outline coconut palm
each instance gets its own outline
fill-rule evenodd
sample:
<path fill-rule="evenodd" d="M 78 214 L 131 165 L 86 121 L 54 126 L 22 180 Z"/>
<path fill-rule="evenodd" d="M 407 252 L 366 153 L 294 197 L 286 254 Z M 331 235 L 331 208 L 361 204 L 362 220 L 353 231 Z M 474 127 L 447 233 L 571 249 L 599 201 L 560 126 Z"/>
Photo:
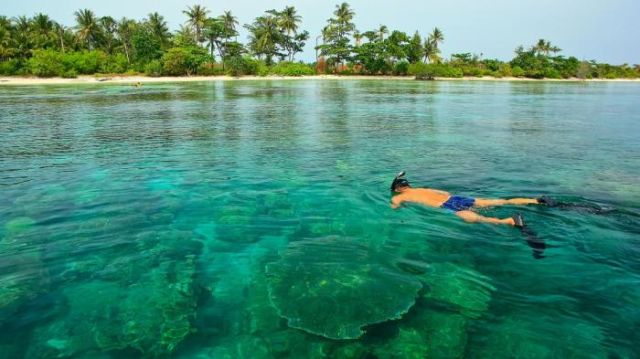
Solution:
<path fill-rule="evenodd" d="M 341 64 L 351 57 L 352 47 L 350 44 L 350 35 L 355 30 L 355 26 L 352 21 L 356 13 L 350 7 L 346 2 L 336 6 L 333 18 L 328 19 L 328 24 L 323 31 L 323 38 L 326 40 L 323 45 L 319 47 L 322 55 L 329 55 L 331 63 L 336 64 Z"/>
<path fill-rule="evenodd" d="M 280 27 L 286 34 L 285 48 L 288 53 L 289 61 L 293 61 L 293 54 L 295 45 L 294 42 L 294 38 L 296 37 L 299 24 L 302 20 L 301 16 L 298 15 L 295 7 L 291 6 L 287 6 L 282 12 L 278 13 L 278 22 Z"/>
<path fill-rule="evenodd" d="M 436 47 L 434 42 L 430 39 L 426 39 L 422 49 L 425 63 L 432 62 L 438 62 L 439 60 L 439 49 Z"/>
<path fill-rule="evenodd" d="M 550 53 L 556 53 L 562 51 L 559 47 L 552 45 L 550 42 L 543 39 L 539 39 L 537 43 L 532 48 L 533 51 L 540 55 L 549 56 Z"/>
<path fill-rule="evenodd" d="M 278 53 L 277 45 L 281 42 L 281 33 L 278 24 L 278 18 L 268 13 L 268 15 L 257 17 L 253 24 L 245 26 L 249 32 L 249 48 L 259 57 L 264 54 L 267 65 L 270 65 L 274 56 L 281 56 L 282 54 Z"/>
<path fill-rule="evenodd" d="M 168 28 L 167 23 L 162 15 L 157 12 L 148 14 L 147 21 L 146 21 L 152 33 L 164 48 L 168 47 L 169 41 L 171 34 Z"/>
<path fill-rule="evenodd" d="M 79 42 L 84 44 L 88 49 L 93 49 L 97 43 L 100 36 L 100 26 L 94 13 L 88 9 L 77 10 L 74 14 L 76 22 L 76 35 Z"/>
<path fill-rule="evenodd" d="M 187 23 L 193 28 L 195 36 L 195 41 L 198 43 L 202 42 L 202 28 L 206 25 L 208 10 L 203 6 L 199 5 L 195 5 L 182 12 L 188 17 Z"/>
<path fill-rule="evenodd" d="M 335 17 L 336 15 L 337 21 L 338 23 L 342 24 L 346 24 L 350 23 L 355 15 L 355 13 L 350 7 L 348 3 L 344 2 L 342 4 L 338 5 L 336 5 L 336 9 L 334 12 Z"/>
<path fill-rule="evenodd" d="M 380 25 L 379 29 L 377 31 L 378 39 L 380 42 L 384 41 L 384 36 L 389 33 L 389 31 L 386 25 Z"/>
<path fill-rule="evenodd" d="M 110 16 L 103 16 L 99 21 L 101 29 L 102 37 L 102 41 L 104 48 L 108 54 L 112 54 L 115 46 L 116 40 L 117 26 L 117 22 Z"/>
<path fill-rule="evenodd" d="M 31 26 L 33 31 L 34 43 L 35 48 L 46 48 L 53 44 L 53 38 L 54 25 L 53 21 L 48 17 L 50 16 L 40 13 L 36 14 L 31 21 Z"/>
<path fill-rule="evenodd" d="M 0 16 L 0 60 L 3 59 L 10 58 L 13 53 L 12 39 L 11 35 L 13 28 L 11 21 L 5 16 Z"/>
<path fill-rule="evenodd" d="M 237 37 L 238 33 L 237 30 L 237 26 L 239 23 L 236 17 L 229 11 L 224 11 L 223 15 L 219 16 L 219 19 L 222 24 L 223 28 L 223 34 L 226 48 L 228 41 L 231 37 L 235 37 L 237 43 Z"/>
<path fill-rule="evenodd" d="M 64 53 L 65 51 L 65 36 L 67 33 L 68 28 L 59 23 L 55 22 L 54 22 L 53 26 L 56 38 L 60 45 L 61 52 Z"/>
<path fill-rule="evenodd" d="M 358 30 L 354 31 L 353 37 L 355 42 L 355 46 L 358 47 L 361 45 L 362 37 L 363 39 L 364 35 L 358 31 L 356 31 Z"/>
<path fill-rule="evenodd" d="M 293 34 L 297 33 L 298 25 L 302 20 L 301 16 L 298 15 L 295 7 L 291 6 L 287 6 L 283 11 L 279 13 L 280 17 L 279 18 L 279 25 L 287 34 L 289 37 L 293 32 Z"/>
<path fill-rule="evenodd" d="M 221 40 L 224 36 L 224 24 L 221 18 L 219 17 L 217 18 L 209 18 L 205 24 L 205 26 L 203 29 L 203 35 L 207 42 L 207 46 L 210 51 L 211 60 L 214 61 L 214 52 L 217 46 L 222 58 L 221 50 L 222 52 L 221 46 L 222 40 Z M 223 69 L 224 67 L 224 60 L 223 62 Z"/>
<path fill-rule="evenodd" d="M 31 52 L 33 43 L 33 39 L 31 35 L 31 24 L 28 18 L 24 16 L 21 16 L 13 19 L 14 26 L 12 28 L 12 46 L 16 54 L 20 57 L 27 57 Z"/>
<path fill-rule="evenodd" d="M 117 33 L 118 37 L 122 44 L 127 60 L 130 65 L 131 61 L 131 56 L 130 51 L 131 47 L 131 38 L 136 28 L 137 24 L 134 20 L 123 18 L 117 23 Z"/>
<path fill-rule="evenodd" d="M 436 27 L 435 27 L 433 31 L 429 36 L 430 42 L 432 42 L 435 48 L 439 50 L 439 44 L 444 41 L 444 36 L 441 30 Z"/>

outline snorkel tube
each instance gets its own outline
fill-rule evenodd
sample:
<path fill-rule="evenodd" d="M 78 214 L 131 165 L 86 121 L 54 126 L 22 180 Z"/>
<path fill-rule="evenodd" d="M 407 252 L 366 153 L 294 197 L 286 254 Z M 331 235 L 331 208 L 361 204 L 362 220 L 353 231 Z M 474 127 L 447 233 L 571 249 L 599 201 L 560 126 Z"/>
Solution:
<path fill-rule="evenodd" d="M 394 179 L 391 184 L 390 189 L 392 192 L 395 192 L 395 188 L 399 186 L 409 186 L 409 182 L 404 177 L 406 173 L 404 172 L 406 171 L 401 171 Z"/>

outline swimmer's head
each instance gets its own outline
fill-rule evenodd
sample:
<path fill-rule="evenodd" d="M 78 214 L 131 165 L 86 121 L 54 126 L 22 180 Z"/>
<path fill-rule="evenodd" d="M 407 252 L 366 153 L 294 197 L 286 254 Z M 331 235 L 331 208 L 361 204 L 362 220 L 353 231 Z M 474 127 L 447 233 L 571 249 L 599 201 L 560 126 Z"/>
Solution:
<path fill-rule="evenodd" d="M 390 190 L 394 192 L 401 192 L 406 189 L 410 187 L 408 180 L 404 178 L 405 172 L 406 171 L 401 171 L 394 179 L 391 185 Z"/>

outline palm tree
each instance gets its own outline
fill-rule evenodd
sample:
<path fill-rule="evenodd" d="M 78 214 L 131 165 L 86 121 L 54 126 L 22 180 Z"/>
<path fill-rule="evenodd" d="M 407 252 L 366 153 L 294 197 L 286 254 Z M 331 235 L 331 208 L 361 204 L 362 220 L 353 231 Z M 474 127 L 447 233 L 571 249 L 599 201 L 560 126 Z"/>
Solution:
<path fill-rule="evenodd" d="M 352 20 L 355 15 L 355 13 L 350 7 L 348 3 L 344 2 L 342 4 L 338 5 L 336 5 L 336 10 L 334 11 L 334 15 L 335 15 L 338 21 L 338 23 L 344 24 L 348 23 Z"/>
<path fill-rule="evenodd" d="M 76 19 L 76 34 L 80 42 L 85 44 L 89 49 L 93 49 L 99 38 L 100 34 L 100 30 L 99 26 L 98 21 L 95 15 L 91 10 L 87 9 L 77 10 L 74 14 Z"/>
<path fill-rule="evenodd" d="M 14 18 L 13 34 L 12 38 L 13 42 L 13 46 L 16 52 L 19 57 L 28 57 L 32 49 L 33 40 L 31 34 L 31 24 L 28 18 L 24 16 L 19 16 L 21 17 Z"/>
<path fill-rule="evenodd" d="M 117 24 L 117 33 L 119 38 L 122 43 L 124 49 L 125 55 L 129 64 L 131 63 L 130 49 L 131 47 L 131 38 L 137 24 L 134 20 L 128 19 L 123 17 Z"/>
<path fill-rule="evenodd" d="M 424 59 L 425 63 L 430 62 L 437 62 L 439 58 L 438 53 L 439 51 L 432 40 L 430 39 L 426 39 L 426 40 L 423 47 L 423 51 Z"/>
<path fill-rule="evenodd" d="M 40 13 L 39 13 L 32 18 L 31 25 L 33 30 L 35 41 L 35 48 L 45 48 L 49 46 L 51 42 L 52 34 L 54 26 L 53 21 L 48 17 L 50 16 Z"/>
<path fill-rule="evenodd" d="M 384 36 L 389 33 L 387 26 L 383 25 L 380 25 L 379 29 L 377 31 L 378 39 L 381 43 L 384 39 Z"/>
<path fill-rule="evenodd" d="M 245 26 L 249 31 L 249 46 L 258 57 L 264 54 L 267 65 L 271 64 L 273 56 L 278 55 L 277 49 L 277 45 L 281 40 L 281 34 L 278 25 L 278 20 L 275 16 L 268 14 L 270 15 L 261 16 L 256 19 L 253 24 Z"/>
<path fill-rule="evenodd" d="M 229 40 L 232 36 L 237 38 L 238 33 L 236 27 L 239 23 L 236 17 L 229 11 L 224 11 L 223 15 L 218 18 L 222 28 L 222 36 L 224 39 L 224 51 L 219 51 L 222 58 L 223 68 L 224 72 L 225 66 L 226 56 L 228 52 L 229 44 Z"/>
<path fill-rule="evenodd" d="M 62 53 L 65 53 L 65 36 L 67 32 L 67 28 L 63 25 L 59 23 L 55 22 L 54 22 L 53 26 L 56 38 L 60 43 L 60 48 Z"/>
<path fill-rule="evenodd" d="M 112 54 L 115 45 L 116 37 L 115 37 L 117 30 L 117 22 L 111 16 L 105 16 L 100 19 L 101 31 L 105 50 L 108 54 Z"/>
<path fill-rule="evenodd" d="M 147 23 L 152 33 L 164 48 L 168 47 L 169 40 L 171 36 L 171 34 L 168 28 L 167 23 L 164 19 L 164 17 L 157 12 L 148 14 Z"/>
<path fill-rule="evenodd" d="M 199 5 L 195 5 L 182 12 L 189 17 L 187 23 L 193 28 L 196 42 L 198 43 L 202 42 L 202 28 L 206 25 L 208 10 L 203 6 Z"/>
<path fill-rule="evenodd" d="M 298 15 L 295 7 L 291 6 L 287 6 L 283 11 L 279 13 L 279 27 L 287 34 L 286 40 L 285 47 L 288 52 L 289 61 L 293 61 L 293 49 L 292 38 L 291 34 L 297 35 L 297 32 L 299 24 L 302 20 L 301 16 Z"/>
<path fill-rule="evenodd" d="M 362 37 L 363 39 L 364 35 L 358 31 L 356 30 L 353 35 L 354 40 L 355 42 L 355 46 L 358 47 L 361 45 Z"/>
<path fill-rule="evenodd" d="M 224 25 L 220 17 L 218 18 L 209 18 L 206 23 L 203 29 L 203 33 L 204 37 L 207 41 L 207 46 L 210 50 L 211 61 L 214 61 L 214 51 L 217 45 L 220 54 L 221 49 L 220 48 L 221 38 L 223 37 L 224 29 Z M 224 60 L 223 62 L 223 70 L 224 68 Z"/>
<path fill-rule="evenodd" d="M 341 64 L 350 57 L 351 52 L 351 48 L 348 43 L 348 35 L 355 30 L 355 25 L 352 23 L 355 13 L 350 7 L 348 3 L 344 2 L 341 4 L 336 6 L 334 13 L 335 18 L 329 20 L 329 26 L 326 27 L 327 31 L 326 34 L 329 44 L 324 46 L 323 52 L 333 53 L 333 60 L 337 63 Z"/>
<path fill-rule="evenodd" d="M 13 52 L 13 48 L 11 44 L 12 40 L 11 34 L 13 29 L 11 22 L 8 18 L 4 16 L 0 16 L 0 60 L 11 57 Z"/>
<path fill-rule="evenodd" d="M 429 36 L 430 41 L 431 41 L 436 49 L 438 49 L 439 48 L 439 44 L 444 41 L 444 37 L 442 32 L 436 26 L 433 31 Z"/>
<path fill-rule="evenodd" d="M 197 45 L 195 39 L 195 34 L 191 26 L 184 25 L 180 25 L 180 29 L 174 33 L 173 38 L 173 44 L 178 47 L 193 46 Z"/>
<path fill-rule="evenodd" d="M 225 30 L 225 34 L 229 36 L 227 37 L 236 36 L 237 32 L 236 27 L 239 23 L 237 19 L 231 12 L 232 11 L 224 11 L 223 16 L 222 14 L 219 18 L 222 22 Z"/>

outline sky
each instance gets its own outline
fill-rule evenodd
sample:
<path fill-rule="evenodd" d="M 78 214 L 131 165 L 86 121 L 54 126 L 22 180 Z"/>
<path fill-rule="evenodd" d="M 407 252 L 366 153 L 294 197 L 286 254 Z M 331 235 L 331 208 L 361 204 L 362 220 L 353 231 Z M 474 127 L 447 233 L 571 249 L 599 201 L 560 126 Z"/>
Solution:
<path fill-rule="evenodd" d="M 348 2 L 356 14 L 354 21 L 360 32 L 376 29 L 383 23 L 391 30 L 400 30 L 412 34 L 417 30 L 424 36 L 436 26 L 444 32 L 445 40 L 441 46 L 442 54 L 446 57 L 453 53 L 471 52 L 485 58 L 512 59 L 516 46 L 523 45 L 527 48 L 542 37 L 563 49 L 562 55 L 615 64 L 640 64 L 640 27 L 637 20 L 640 9 L 640 0 L 403 0 L 395 1 L 365 0 L 352 0 Z M 216 16 L 229 9 L 238 19 L 241 25 L 249 23 L 267 9 L 281 9 L 288 5 L 295 6 L 303 20 L 301 29 L 309 31 L 310 39 L 303 54 L 298 54 L 296 59 L 312 62 L 315 58 L 315 41 L 326 21 L 331 15 L 339 1 L 305 0 L 265 0 L 259 1 L 239 0 L 45 0 L 0 0 L 0 15 L 12 17 L 22 15 L 32 16 L 39 12 L 50 15 L 53 19 L 68 26 L 74 26 L 73 12 L 81 8 L 89 8 L 99 16 L 109 15 L 117 19 L 124 16 L 140 20 L 155 10 L 165 17 L 171 30 L 175 30 L 187 20 L 182 11 L 194 4 L 203 5 Z M 246 31 L 242 28 L 240 38 L 241 42 L 246 42 Z"/>

